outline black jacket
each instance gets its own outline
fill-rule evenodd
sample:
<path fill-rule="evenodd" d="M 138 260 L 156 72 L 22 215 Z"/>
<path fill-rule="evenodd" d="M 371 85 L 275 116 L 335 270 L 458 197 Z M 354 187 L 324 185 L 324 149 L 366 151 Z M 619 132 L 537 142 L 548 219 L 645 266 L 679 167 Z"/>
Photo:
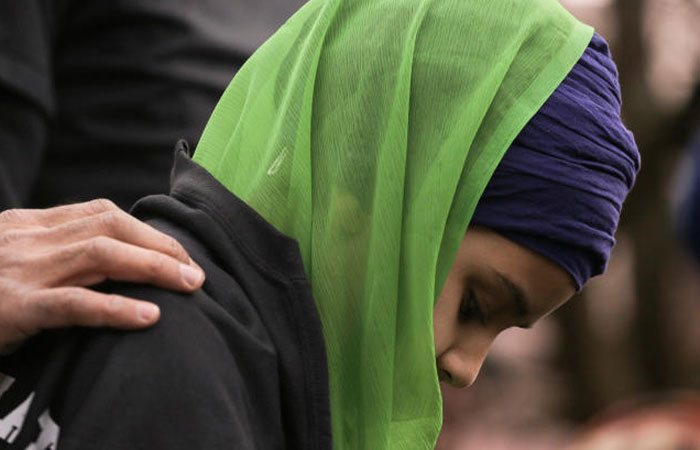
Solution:
<path fill-rule="evenodd" d="M 0 380 L 0 449 L 56 449 L 56 437 L 60 449 L 122 450 L 145 449 L 331 449 L 327 368 L 321 327 L 296 242 L 275 229 L 181 151 L 176 155 L 171 194 L 145 198 L 136 205 L 134 215 L 178 239 L 208 275 L 204 287 L 190 296 L 143 285 L 115 283 L 104 286 L 104 290 L 153 301 L 161 307 L 161 320 L 153 328 L 139 332 L 79 329 L 47 333 L 32 340 L 13 355 L 0 359 L 0 371 L 8 376 Z"/>
<path fill-rule="evenodd" d="M 303 0 L 8 0 L 0 2 L 0 210 L 13 207 L 41 207 L 105 196 L 126 209 L 145 194 L 167 193 L 172 143 L 182 136 L 195 144 L 222 92 L 238 69 L 254 50 L 303 4 Z"/>

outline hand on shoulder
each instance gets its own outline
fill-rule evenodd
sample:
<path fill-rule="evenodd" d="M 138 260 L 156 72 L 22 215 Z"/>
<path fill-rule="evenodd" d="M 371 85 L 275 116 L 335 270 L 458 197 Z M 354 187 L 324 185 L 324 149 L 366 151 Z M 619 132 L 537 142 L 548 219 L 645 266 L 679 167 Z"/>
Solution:
<path fill-rule="evenodd" d="M 108 279 L 154 284 L 164 288 L 187 292 L 197 290 L 204 282 L 204 273 L 176 240 L 135 219 L 108 200 L 100 199 L 88 202 L 45 209 L 12 209 L 0 213 L 0 353 L 9 353 L 27 338 L 45 329 L 76 325 L 113 327 L 124 329 L 138 329 L 152 325 L 158 320 L 160 312 L 157 305 L 121 296 L 101 293 L 86 288 Z"/>

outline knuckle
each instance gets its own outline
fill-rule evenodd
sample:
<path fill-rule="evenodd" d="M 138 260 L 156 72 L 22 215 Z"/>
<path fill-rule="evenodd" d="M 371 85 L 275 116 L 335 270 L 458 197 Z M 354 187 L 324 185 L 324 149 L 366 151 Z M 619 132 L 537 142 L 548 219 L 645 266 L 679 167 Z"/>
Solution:
<path fill-rule="evenodd" d="M 31 293 L 35 291 L 21 283 L 17 283 L 16 280 L 3 278 L 2 281 L 2 289 L 1 287 L 3 301 L 1 302 L 2 306 L 2 314 L 3 318 L 12 314 L 23 311 L 28 307 L 32 299 Z"/>
<path fill-rule="evenodd" d="M 124 306 L 124 302 L 119 296 L 115 295 L 107 295 L 102 303 L 103 305 L 102 312 L 105 317 L 112 317 L 117 315 L 122 312 Z"/>
<path fill-rule="evenodd" d="M 116 210 L 112 210 L 101 214 L 96 219 L 98 228 L 102 230 L 110 231 L 114 232 L 121 227 L 123 220 L 120 212 Z"/>
<path fill-rule="evenodd" d="M 5 247 L 9 246 L 23 240 L 30 235 L 25 230 L 11 228 L 0 231 L 0 246 Z"/>
<path fill-rule="evenodd" d="M 53 310 L 55 312 L 61 312 L 65 314 L 69 314 L 75 311 L 77 305 L 80 301 L 82 296 L 84 295 L 82 291 L 76 288 L 69 288 L 61 291 L 61 294 L 49 298 L 47 305 L 49 310 Z"/>
<path fill-rule="evenodd" d="M 18 209 L 10 209 L 0 212 L 0 223 L 9 223 L 21 221 L 25 213 L 24 210 Z"/>
<path fill-rule="evenodd" d="M 100 199 L 95 199 L 88 202 L 87 206 L 90 211 L 95 214 L 99 214 L 108 211 L 113 211 L 119 209 L 111 200 L 104 198 L 98 198 Z"/>
<path fill-rule="evenodd" d="M 66 288 L 57 292 L 41 291 L 31 297 L 28 301 L 37 317 L 42 318 L 50 318 L 56 316 L 65 316 L 74 306 L 78 299 L 78 293 L 72 288 Z"/>
<path fill-rule="evenodd" d="M 78 287 L 63 287 L 65 288 L 47 290 L 35 297 L 33 306 L 34 314 L 38 319 L 40 328 L 62 325 L 91 324 L 99 325 L 103 323 L 117 305 L 111 305 L 109 299 L 97 298 L 92 291 Z"/>
<path fill-rule="evenodd" d="M 167 238 L 167 246 L 170 253 L 180 258 L 185 258 L 187 255 L 187 253 L 180 243 L 175 239 L 171 237 Z"/>
<path fill-rule="evenodd" d="M 41 257 L 42 253 L 28 245 L 22 245 L 35 238 L 39 232 L 37 230 L 12 228 L 0 231 L 0 270 L 5 271 L 9 269 L 18 270 L 21 274 L 26 265 L 31 263 Z"/>
<path fill-rule="evenodd" d="M 104 236 L 97 236 L 86 241 L 84 245 L 83 251 L 86 257 L 91 260 L 96 262 L 104 260 L 108 255 L 111 242 L 110 239 Z"/>
<path fill-rule="evenodd" d="M 4 247 L 0 246 L 0 273 L 8 277 L 23 279 L 21 275 L 25 274 L 25 268 L 30 262 L 33 255 L 23 251 L 18 251 L 17 249 Z"/>
<path fill-rule="evenodd" d="M 85 251 L 83 247 L 79 245 L 69 245 L 67 246 L 62 246 L 58 248 L 53 250 L 49 257 L 51 262 L 58 265 L 68 263 L 74 260 L 85 253 Z"/>
<path fill-rule="evenodd" d="M 162 256 L 155 254 L 149 261 L 147 265 L 148 269 L 147 268 L 148 272 L 152 279 L 158 278 L 163 276 L 168 271 L 169 265 L 169 261 L 167 257 Z"/>

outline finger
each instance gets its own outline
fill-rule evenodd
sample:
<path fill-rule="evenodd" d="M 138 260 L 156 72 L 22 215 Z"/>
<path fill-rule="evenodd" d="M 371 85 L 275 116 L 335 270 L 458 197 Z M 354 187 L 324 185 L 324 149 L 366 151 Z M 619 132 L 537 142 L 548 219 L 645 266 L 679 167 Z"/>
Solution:
<path fill-rule="evenodd" d="M 60 287 L 35 292 L 27 303 L 26 312 L 24 316 L 29 323 L 29 328 L 38 331 L 42 329 L 63 327 L 77 325 L 95 327 L 110 327 L 124 329 L 137 329 L 146 327 L 155 323 L 161 314 L 159 308 L 154 304 L 113 294 L 100 293 L 89 289 L 78 287 Z"/>
<path fill-rule="evenodd" d="M 137 246 L 163 253 L 187 264 L 192 262 L 191 258 L 179 242 L 173 238 L 140 221 L 122 210 L 116 209 L 99 214 L 83 217 L 63 223 L 58 226 L 47 228 L 43 227 L 23 232 L 33 234 L 34 242 L 42 241 L 52 245 L 69 244 L 73 242 L 82 241 L 102 235 Z"/>
<path fill-rule="evenodd" d="M 68 285 L 92 276 L 101 275 L 108 279 L 152 284 L 169 289 L 189 291 L 200 288 L 204 280 L 204 273 L 196 266 L 182 263 L 174 258 L 155 251 L 146 249 L 103 236 L 97 237 L 67 246 L 58 251 L 41 255 L 33 263 L 39 267 L 53 268 L 52 273 L 45 273 L 47 284 L 51 286 Z"/>
<path fill-rule="evenodd" d="M 54 226 L 65 222 L 92 215 L 101 214 L 105 212 L 120 210 L 113 202 L 107 199 L 96 199 L 91 201 L 66 205 L 43 209 L 12 209 L 4 211 L 0 214 L 0 223 L 11 224 L 26 224 L 45 226 Z"/>

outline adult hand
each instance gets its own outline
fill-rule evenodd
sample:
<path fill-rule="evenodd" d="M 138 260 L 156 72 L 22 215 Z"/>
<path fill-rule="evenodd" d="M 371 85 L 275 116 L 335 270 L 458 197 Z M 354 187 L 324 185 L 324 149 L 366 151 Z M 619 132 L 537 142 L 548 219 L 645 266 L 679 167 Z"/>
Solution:
<path fill-rule="evenodd" d="M 107 200 L 101 199 L 83 203 L 40 210 L 8 210 L 0 213 L 0 353 L 6 353 L 15 348 L 27 338 L 44 329 L 75 325 L 113 327 L 123 329 L 137 329 L 153 325 L 159 319 L 159 308 L 154 304 L 121 296 L 101 293 L 85 288 L 108 279 L 148 283 L 179 291 L 193 291 L 201 287 L 205 274 L 191 259 L 181 245 L 174 239 L 137 220 Z"/>

